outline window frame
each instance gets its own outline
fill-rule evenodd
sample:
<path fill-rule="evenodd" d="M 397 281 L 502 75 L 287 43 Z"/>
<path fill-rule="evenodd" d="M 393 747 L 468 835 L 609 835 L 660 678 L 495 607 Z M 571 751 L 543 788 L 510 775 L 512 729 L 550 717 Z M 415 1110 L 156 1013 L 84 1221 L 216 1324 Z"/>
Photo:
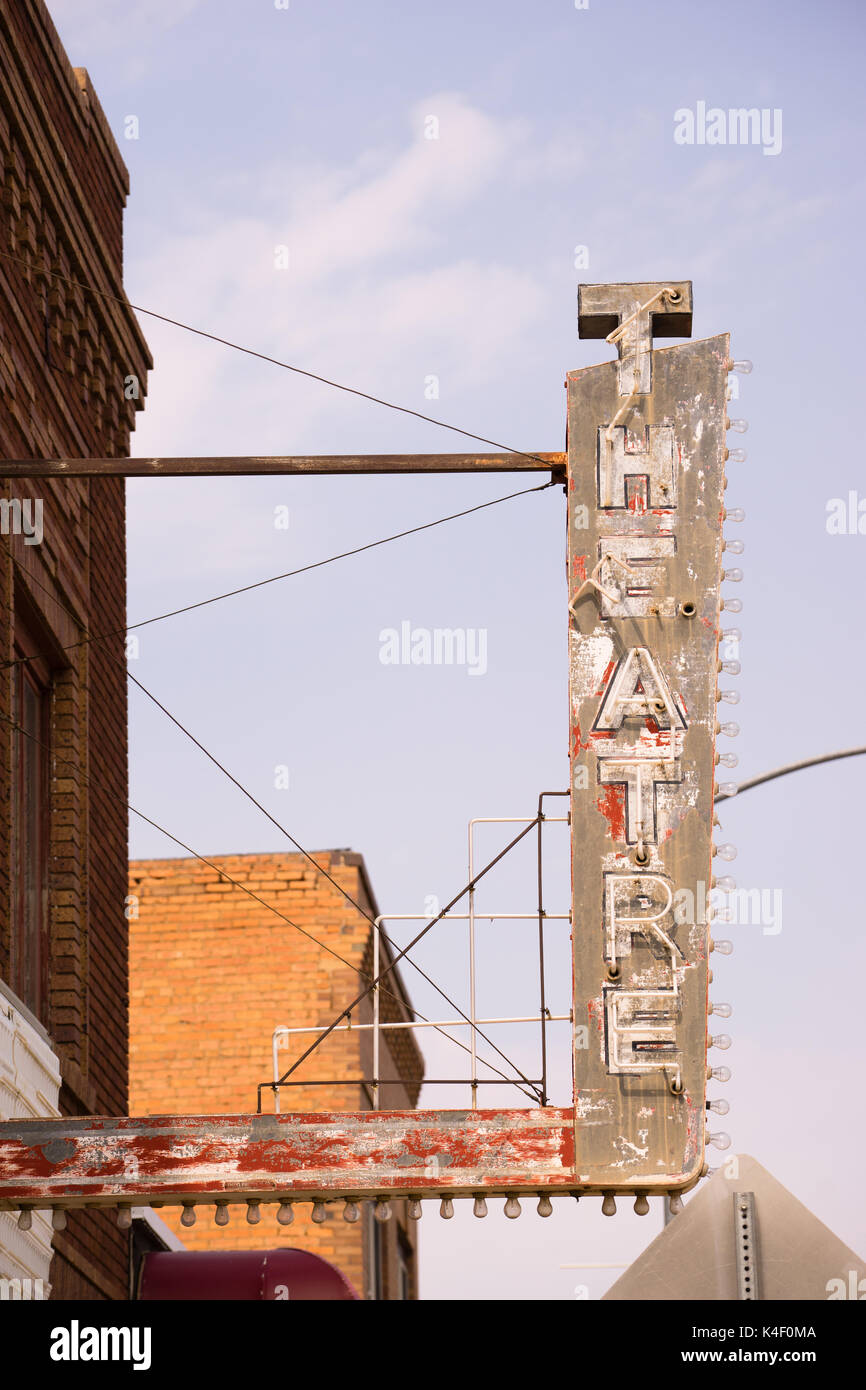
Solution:
<path fill-rule="evenodd" d="M 13 723 L 27 729 L 31 736 L 13 727 L 11 743 L 11 814 L 9 984 L 13 992 L 45 1028 L 49 1028 L 50 1004 L 50 882 L 51 794 L 53 669 L 44 642 L 40 641 L 37 630 L 16 603 L 14 612 L 13 657 L 19 664 L 13 666 L 10 688 Z M 35 827 L 35 846 L 26 838 L 31 827 Z M 27 882 L 35 879 L 36 888 Z"/>

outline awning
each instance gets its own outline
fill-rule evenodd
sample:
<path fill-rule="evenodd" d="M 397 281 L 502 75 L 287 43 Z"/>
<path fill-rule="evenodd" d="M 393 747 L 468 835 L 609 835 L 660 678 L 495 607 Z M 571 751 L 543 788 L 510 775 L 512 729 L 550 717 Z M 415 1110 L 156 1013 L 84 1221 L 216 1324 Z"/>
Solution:
<path fill-rule="evenodd" d="M 359 1296 L 344 1275 L 326 1260 L 309 1252 L 292 1248 L 278 1248 L 267 1251 L 188 1252 L 158 1251 L 143 1256 L 136 1298 L 145 1301 L 217 1300 L 234 1301 L 265 1300 L 313 1301 L 357 1300 Z"/>

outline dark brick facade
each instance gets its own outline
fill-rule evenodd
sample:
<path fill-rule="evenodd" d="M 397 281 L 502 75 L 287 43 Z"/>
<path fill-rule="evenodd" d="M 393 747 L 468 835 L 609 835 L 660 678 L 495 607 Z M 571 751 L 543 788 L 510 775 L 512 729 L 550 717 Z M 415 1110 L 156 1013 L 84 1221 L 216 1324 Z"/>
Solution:
<path fill-rule="evenodd" d="M 47 717 L 45 992 L 38 1011 L 62 1064 L 61 1112 L 128 1114 L 127 756 L 125 654 L 125 496 L 123 479 L 0 482 L 0 498 L 42 500 L 42 542 L 29 544 L 7 511 L 0 547 L 0 977 L 16 988 L 15 835 L 11 794 L 15 734 L 11 727 L 17 654 L 40 657 L 27 669 L 42 670 Z M 145 341 L 130 310 L 50 277 L 48 271 L 122 297 L 122 217 L 128 190 L 128 175 L 85 71 L 70 66 L 42 0 L 0 4 L 0 251 L 18 260 L 0 259 L 0 457 L 125 456 L 136 409 L 141 409 L 150 362 Z M 66 1231 L 55 1233 L 51 1297 L 89 1299 L 127 1297 L 128 1238 L 109 1213 L 71 1213 Z M 112 633 L 110 640 L 81 644 L 86 633 Z"/>

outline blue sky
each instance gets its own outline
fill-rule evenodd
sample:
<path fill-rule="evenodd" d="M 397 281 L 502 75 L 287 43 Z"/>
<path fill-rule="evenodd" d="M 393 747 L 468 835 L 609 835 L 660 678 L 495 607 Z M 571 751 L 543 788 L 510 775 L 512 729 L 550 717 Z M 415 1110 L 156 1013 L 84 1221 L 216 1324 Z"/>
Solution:
<path fill-rule="evenodd" d="M 731 330 L 734 354 L 756 362 L 731 412 L 749 419 L 748 462 L 729 466 L 731 504 L 746 507 L 742 631 L 740 778 L 812 753 L 863 743 L 865 535 L 828 535 L 827 502 L 866 492 L 860 440 L 864 96 L 857 72 L 865 20 L 856 0 L 824 4 L 606 0 L 419 5 L 197 0 L 54 0 L 51 10 L 72 61 L 88 68 L 132 176 L 126 224 L 126 289 L 132 301 L 524 450 L 563 447 L 565 371 L 608 357 L 606 345 L 577 340 L 577 281 L 692 279 L 696 338 Z M 539 791 L 568 785 L 563 495 L 554 488 L 270 588 L 144 629 L 134 671 L 306 846 L 362 850 L 384 910 L 421 913 L 428 894 L 445 901 L 466 880 L 465 841 L 469 817 L 532 814 Z M 728 1131 L 855 1249 L 866 1247 L 866 1216 L 839 1179 L 864 1141 L 856 984 L 863 961 L 861 782 L 866 765 L 853 759 L 751 792 L 723 809 L 724 838 L 739 845 L 738 884 L 783 890 L 782 932 L 732 926 L 736 954 L 717 964 L 715 994 L 732 1002 Z M 129 485 L 130 622 L 275 574 L 513 490 L 534 480 L 472 477 L 136 481 Z M 132 452 L 182 454 L 460 451 L 461 438 L 143 318 L 156 363 Z M 598 1298 L 617 1271 L 562 1271 L 574 1261 L 628 1262 L 658 1230 L 660 1214 L 605 1221 L 588 1201 L 544 1221 L 431 1217 L 422 1224 L 422 1295 L 570 1299 L 578 1282 Z M 132 691 L 132 802 L 205 854 L 280 849 L 280 835 Z M 401 624 L 486 630 L 488 671 L 381 665 L 379 632 Z M 677 145 L 674 112 L 698 105 L 781 110 L 782 147 Z M 520 933 L 492 928 L 482 945 L 485 1008 L 533 1012 Z M 418 961 L 465 1002 L 465 958 L 455 926 L 430 933 Z M 490 909 L 533 906 L 533 865 L 524 857 L 490 885 Z M 568 901 L 567 857 L 552 827 L 550 906 Z M 157 832 L 132 824 L 135 857 L 172 853 Z M 425 1036 L 431 1074 L 454 1061 Z M 531 1066 L 532 1042 L 513 1034 L 507 1044 Z M 428 1015 L 437 1005 L 421 981 L 412 993 Z M 289 766 L 289 790 L 274 789 L 274 765 Z M 274 528 L 276 506 L 289 507 L 289 529 Z M 492 853 L 508 828 L 479 837 Z M 439 140 L 423 138 L 428 116 L 438 118 Z M 575 246 L 588 248 L 589 268 L 575 269 Z M 275 268 L 275 247 L 288 248 L 288 269 Z"/>

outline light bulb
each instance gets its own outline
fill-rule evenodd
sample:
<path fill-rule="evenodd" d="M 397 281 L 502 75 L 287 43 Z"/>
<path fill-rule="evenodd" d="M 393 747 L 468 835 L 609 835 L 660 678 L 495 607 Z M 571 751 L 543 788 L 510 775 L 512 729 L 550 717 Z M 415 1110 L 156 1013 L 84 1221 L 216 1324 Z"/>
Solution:
<path fill-rule="evenodd" d="M 420 1199 L 415 1198 L 408 1200 L 408 1215 L 411 1220 L 420 1220 L 422 1215 L 422 1203 Z"/>
<path fill-rule="evenodd" d="M 387 1199 L 377 1199 L 374 1209 L 374 1216 L 376 1220 L 383 1223 L 387 1221 L 391 1218 L 392 1214 L 390 1203 Z"/>
<path fill-rule="evenodd" d="M 119 1206 L 117 1210 L 117 1225 L 119 1229 L 126 1230 L 130 1229 L 132 1222 L 132 1212 L 130 1207 L 126 1206 Z"/>
<path fill-rule="evenodd" d="M 486 1218 L 488 1211 L 486 1200 L 484 1196 L 479 1194 L 475 1196 L 473 1207 L 473 1215 L 478 1218 Z"/>
<path fill-rule="evenodd" d="M 317 1224 L 321 1224 L 325 1222 L 327 1218 L 327 1213 L 324 1201 L 314 1201 L 311 1216 L 311 1220 Z"/>
<path fill-rule="evenodd" d="M 180 1219 L 181 1225 L 187 1228 L 192 1227 L 196 1222 L 197 1217 L 194 1205 L 191 1203 L 184 1204 L 182 1215 Z"/>
<path fill-rule="evenodd" d="M 737 768 L 739 759 L 737 754 L 732 752 L 725 752 L 717 755 L 716 761 L 723 766 L 729 769 Z"/>
<path fill-rule="evenodd" d="M 735 643 L 739 644 L 742 639 L 742 633 L 740 629 L 736 628 L 731 628 L 721 632 L 720 637 L 720 641 L 724 643 Z"/>
<path fill-rule="evenodd" d="M 707 1102 L 707 1109 L 718 1115 L 723 1116 L 729 1113 L 730 1109 L 730 1103 L 723 1098 Z"/>
<path fill-rule="evenodd" d="M 715 847 L 715 852 L 718 857 L 726 862 L 733 862 L 737 856 L 737 851 L 735 846 L 726 843 Z"/>
<path fill-rule="evenodd" d="M 713 888 L 725 893 L 734 891 L 737 885 L 734 879 L 730 876 L 725 875 L 717 879 L 713 879 L 712 884 Z"/>
<path fill-rule="evenodd" d="M 441 1200 L 440 1205 L 440 1216 L 444 1219 L 452 1219 L 454 1214 L 453 1200 L 447 1197 Z"/>
<path fill-rule="evenodd" d="M 649 1213 L 649 1204 L 645 1193 L 637 1193 L 633 1207 L 635 1214 L 643 1216 Z"/>
<path fill-rule="evenodd" d="M 716 1016 L 722 1017 L 727 1019 L 731 1017 L 733 1012 L 731 1004 L 720 1002 L 718 1003 L 710 1003 L 708 1012 Z"/>
<path fill-rule="evenodd" d="M 519 1200 L 516 1195 L 510 1195 L 506 1201 L 504 1209 L 505 1216 L 510 1219 L 517 1219 L 521 1214 L 521 1208 Z"/>
<path fill-rule="evenodd" d="M 229 1225 L 229 1212 L 226 1202 L 216 1203 L 216 1208 L 214 1218 L 215 1224 L 221 1227 Z"/>
<path fill-rule="evenodd" d="M 711 921 L 726 924 L 732 924 L 732 914 L 730 910 L 726 909 L 720 910 L 713 908 Z"/>
<path fill-rule="evenodd" d="M 680 1213 L 683 1208 L 682 1198 L 678 1193 L 670 1194 L 668 1206 L 670 1214 L 674 1216 Z"/>
<path fill-rule="evenodd" d="M 609 1192 L 604 1195 L 602 1206 L 602 1214 L 606 1216 L 612 1216 L 616 1214 L 616 1204 L 614 1195 Z"/>
<path fill-rule="evenodd" d="M 247 1223 L 251 1225 L 259 1223 L 261 1218 L 260 1203 L 258 1200 L 250 1200 L 247 1204 L 247 1210 L 246 1217 Z"/>
<path fill-rule="evenodd" d="M 728 371 L 746 375 L 751 373 L 753 369 L 753 362 L 747 359 L 737 360 L 728 360 Z"/>
<path fill-rule="evenodd" d="M 723 955 L 732 955 L 734 950 L 733 943 L 729 940 L 723 939 L 713 941 L 711 949 Z"/>
<path fill-rule="evenodd" d="M 734 738 L 738 736 L 740 732 L 740 727 L 736 722 L 730 721 L 717 726 L 717 732 L 721 733 L 730 738 Z"/>
<path fill-rule="evenodd" d="M 738 784 L 734 782 L 727 781 L 717 784 L 717 794 L 726 797 L 730 797 L 735 796 L 738 792 Z"/>
<path fill-rule="evenodd" d="M 708 1133 L 706 1137 L 709 1144 L 721 1150 L 727 1150 L 731 1145 L 731 1137 L 725 1132 L 718 1132 L 716 1133 Z"/>
<path fill-rule="evenodd" d="M 741 434 L 747 433 L 749 427 L 747 421 L 743 419 L 727 419 L 726 424 L 726 429 Z"/>
<path fill-rule="evenodd" d="M 734 705 L 740 703 L 741 697 L 739 691 L 730 690 L 718 691 L 718 699 L 726 703 Z"/>
<path fill-rule="evenodd" d="M 18 1229 L 25 1231 L 32 1229 L 32 1211 L 28 1208 L 23 1208 L 19 1211 L 17 1225 Z"/>
<path fill-rule="evenodd" d="M 348 1223 L 356 1223 L 359 1219 L 360 1213 L 358 1205 L 353 1201 L 346 1200 L 342 1214 L 344 1220 Z M 413 1217 L 412 1207 L 417 1204 L 420 1209 L 420 1203 L 414 1203 L 410 1201 L 408 1205 L 408 1216 Z"/>
<path fill-rule="evenodd" d="M 744 554 L 745 546 L 743 541 L 735 538 L 729 541 L 725 540 L 724 549 L 730 553 L 739 555 Z"/>
<path fill-rule="evenodd" d="M 725 597 L 722 602 L 721 606 L 722 610 L 738 613 L 742 612 L 743 605 L 741 600 L 737 598 L 731 598 Z"/>
<path fill-rule="evenodd" d="M 721 1083 L 725 1083 L 729 1081 L 732 1073 L 729 1067 L 722 1065 L 722 1066 L 710 1068 L 708 1078 L 715 1080 Z"/>
<path fill-rule="evenodd" d="M 67 1223 L 67 1219 L 65 1210 L 56 1207 L 52 1212 L 52 1226 L 55 1231 L 62 1231 L 66 1229 Z"/>
<path fill-rule="evenodd" d="M 736 523 L 741 523 L 745 521 L 746 515 L 744 508 L 736 507 L 738 508 L 726 509 L 724 515 L 724 520 Z"/>
<path fill-rule="evenodd" d="M 720 663 L 720 669 L 723 673 L 733 676 L 741 675 L 741 663 L 737 660 L 731 660 Z"/>
<path fill-rule="evenodd" d="M 722 582 L 742 582 L 743 578 L 743 570 L 738 568 L 727 569 L 722 571 Z"/>
<path fill-rule="evenodd" d="M 728 1050 L 732 1044 L 732 1040 L 730 1036 L 726 1034 L 720 1034 L 709 1037 L 708 1044 L 709 1048 L 716 1048 L 720 1050 Z"/>
<path fill-rule="evenodd" d="M 286 1226 L 292 1224 L 294 1217 L 293 1209 L 290 1203 L 281 1203 L 277 1212 L 277 1220 L 279 1224 Z"/>
<path fill-rule="evenodd" d="M 545 1194 L 540 1196 L 537 1206 L 537 1212 L 539 1216 L 544 1218 L 549 1217 L 552 1213 L 552 1204 L 549 1196 Z"/>
<path fill-rule="evenodd" d="M 747 459 L 747 452 L 741 448 L 735 448 L 726 451 L 726 458 L 737 463 L 744 463 Z"/>

